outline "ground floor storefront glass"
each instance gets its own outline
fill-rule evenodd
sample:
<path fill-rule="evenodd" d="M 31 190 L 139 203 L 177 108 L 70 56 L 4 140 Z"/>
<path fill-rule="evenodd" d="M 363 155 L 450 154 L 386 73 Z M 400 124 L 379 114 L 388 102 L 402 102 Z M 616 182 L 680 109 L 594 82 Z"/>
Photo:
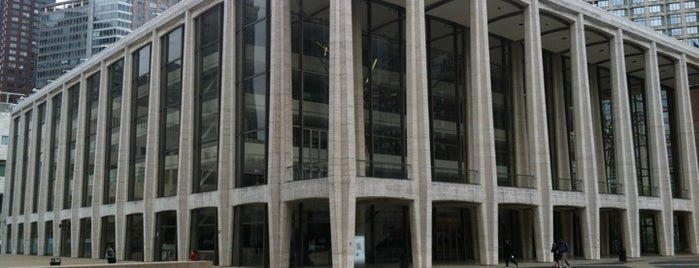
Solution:
<path fill-rule="evenodd" d="M 266 204 L 261 203 L 257 204 L 247 204 L 234 207 L 233 254 L 232 258 L 234 266 L 258 267 L 269 267 L 269 257 L 267 208 Z"/>
<path fill-rule="evenodd" d="M 218 265 L 218 215 L 216 207 L 210 207 L 206 208 L 203 208 L 192 210 L 191 217 L 190 248 L 188 249 L 198 251 L 201 260 L 208 260 L 213 262 L 213 265 Z"/>
<path fill-rule="evenodd" d="M 332 256 L 331 241 L 330 220 L 329 205 L 327 200 L 310 200 L 296 203 L 291 205 L 291 221 L 290 267 L 332 267 Z"/>
<path fill-rule="evenodd" d="M 154 261 L 173 261 L 177 260 L 177 211 L 164 211 L 162 212 L 156 213 L 155 221 L 156 225 L 156 232 L 154 252 Z"/>
<path fill-rule="evenodd" d="M 473 235 L 474 225 L 472 210 L 468 208 L 455 205 L 434 205 L 432 213 L 433 217 L 432 230 L 432 259 L 434 264 L 448 264 L 463 263 L 474 258 L 475 251 L 474 247 L 476 243 Z"/>
<path fill-rule="evenodd" d="M 355 236 L 363 236 L 365 240 L 366 265 L 403 264 L 411 260 L 411 234 L 409 220 L 409 206 L 404 204 L 388 202 L 384 200 L 380 202 L 361 202 L 356 205 L 357 211 Z"/>

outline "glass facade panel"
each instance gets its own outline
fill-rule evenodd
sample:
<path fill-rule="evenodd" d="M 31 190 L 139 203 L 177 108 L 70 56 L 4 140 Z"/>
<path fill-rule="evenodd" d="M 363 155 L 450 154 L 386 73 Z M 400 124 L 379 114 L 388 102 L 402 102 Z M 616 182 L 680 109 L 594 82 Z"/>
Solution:
<path fill-rule="evenodd" d="M 107 116 L 110 120 L 107 125 L 107 138 L 105 160 L 107 167 L 105 171 L 103 189 L 103 204 L 113 204 L 116 200 L 116 190 L 119 147 L 119 143 L 121 116 L 121 108 L 124 67 L 124 62 L 122 58 L 108 67 L 108 99 Z M 107 248 L 105 246 L 100 248 Z"/>
<path fill-rule="evenodd" d="M 294 153 L 293 176 L 294 180 L 300 180 L 327 177 L 328 147 L 328 127 L 329 49 L 329 0 L 294 0 L 291 7 L 292 29 L 291 33 L 292 65 L 293 127 L 293 147 Z"/>
<path fill-rule="evenodd" d="M 358 148 L 359 154 L 359 159 L 364 160 L 364 166 L 358 166 L 367 172 L 365 176 L 387 178 L 408 179 L 405 155 L 405 91 L 404 78 L 405 74 L 404 55 L 404 44 L 405 12 L 403 8 L 376 1 L 363 1 L 362 36 L 362 46 L 364 93 L 364 138 L 365 148 Z"/>
<path fill-rule="evenodd" d="M 440 20 L 436 18 L 428 17 L 427 21 L 428 37 L 428 82 L 430 98 L 429 104 L 430 108 L 432 165 L 433 169 L 432 178 L 435 181 L 447 182 L 468 183 L 467 151 L 465 135 L 466 129 L 465 119 L 466 103 L 465 98 L 466 94 L 464 80 L 464 40 L 467 29 L 457 24 Z"/>
<path fill-rule="evenodd" d="M 680 169 L 679 168 L 678 158 L 676 154 L 679 151 L 676 147 L 676 143 L 674 142 L 676 139 L 676 128 L 675 124 L 676 120 L 675 109 L 675 99 L 674 95 L 675 89 L 664 87 L 661 90 L 661 100 L 663 112 L 664 132 L 666 144 L 669 170 L 669 179 L 673 198 L 688 198 L 688 194 L 684 194 L 685 185 L 684 184 L 678 173 Z"/>
<path fill-rule="evenodd" d="M 125 260 L 136 261 L 144 261 L 144 245 L 143 214 L 132 214 L 126 216 L 126 222 L 125 245 L 125 254 L 124 256 Z"/>
<path fill-rule="evenodd" d="M 155 227 L 156 233 L 153 242 L 155 243 L 154 248 L 154 261 L 173 261 L 177 260 L 177 211 L 165 211 L 156 213 L 155 218 Z"/>
<path fill-rule="evenodd" d="M 61 119 L 62 101 L 62 94 L 59 94 L 52 98 L 52 114 L 51 127 L 49 137 L 50 146 L 49 159 L 49 169 L 48 182 L 46 196 L 46 211 L 54 211 L 55 186 L 58 170 L 58 157 L 57 157 L 59 145 Z"/>
<path fill-rule="evenodd" d="M 22 157 L 22 172 L 21 185 L 19 215 L 24 215 L 25 203 L 26 203 L 27 183 L 27 174 L 29 163 L 29 158 L 31 154 L 31 149 L 32 129 L 33 131 L 32 122 L 32 111 L 27 111 L 24 116 L 24 127 L 23 148 L 23 152 L 25 152 Z"/>
<path fill-rule="evenodd" d="M 47 221 L 44 226 L 44 255 L 47 256 L 53 256 L 54 252 L 54 248 L 53 221 Z"/>
<path fill-rule="evenodd" d="M 365 248 L 366 264 L 370 266 L 387 267 L 401 263 L 406 263 L 412 259 L 411 248 L 411 230 L 409 218 L 409 209 L 407 205 L 402 205 L 385 202 L 381 202 L 357 204 L 357 215 L 361 215 L 356 219 L 364 224 L 357 224 L 355 232 L 357 236 L 365 238 Z"/>
<path fill-rule="evenodd" d="M 648 136 L 644 87 L 644 81 L 635 77 L 629 76 L 628 81 L 630 107 L 632 132 L 633 136 L 636 167 L 637 184 L 639 195 L 644 196 L 652 196 L 654 191 L 652 186 L 651 179 L 649 159 L 649 147 Z"/>
<path fill-rule="evenodd" d="M 76 84 L 68 90 L 68 102 L 69 106 L 68 111 L 68 141 L 66 144 L 66 161 L 65 165 L 66 167 L 65 172 L 63 202 L 63 209 L 70 209 L 72 204 L 73 182 L 75 178 L 76 152 L 78 120 L 79 96 L 79 89 L 80 85 Z"/>
<path fill-rule="evenodd" d="M 24 254 L 24 224 L 22 223 L 20 223 L 16 226 L 18 226 L 18 230 L 17 243 L 16 253 L 21 255 Z"/>
<path fill-rule="evenodd" d="M 234 207 L 233 244 L 233 251 L 232 258 L 234 266 L 244 266 L 269 267 L 269 247 L 268 243 L 269 239 L 268 235 L 267 206 L 263 203 L 257 204 L 247 204 Z"/>
<path fill-rule="evenodd" d="M 84 154 L 83 170 L 82 193 L 81 206 L 86 207 L 91 206 L 92 202 L 95 171 L 95 152 L 98 114 L 100 83 L 100 74 L 99 72 L 87 78 L 87 107 L 85 132 L 86 142 Z"/>
<path fill-rule="evenodd" d="M 60 226 L 59 224 L 60 233 L 61 231 L 60 238 L 60 256 L 63 257 L 71 257 L 71 224 L 70 220 L 62 220 Z"/>
<path fill-rule="evenodd" d="M 12 216 L 13 215 L 14 205 L 13 207 L 14 202 L 15 182 L 17 179 L 15 176 L 17 168 L 17 160 L 19 139 L 20 117 L 13 118 L 13 131 L 12 138 L 13 136 L 12 149 L 11 166 L 9 177 L 8 179 L 10 183 L 9 193 L 8 194 L 7 215 Z M 7 246 L 6 248 L 8 249 L 11 247 Z M 9 235 L 6 237 L 10 237 Z"/>
<path fill-rule="evenodd" d="M 219 248 L 218 243 L 219 239 L 218 234 L 218 215 L 216 207 L 209 207 L 192 210 L 191 215 L 190 244 L 189 249 L 198 251 L 200 255 L 200 260 L 206 260 L 211 261 L 214 265 L 218 265 Z"/>
<path fill-rule="evenodd" d="M 195 106 L 195 117 L 199 117 L 195 122 L 195 139 L 198 144 L 194 149 L 195 167 L 192 192 L 216 191 L 218 187 L 218 161 L 219 121 L 221 78 L 221 57 L 223 20 L 222 5 L 218 5 L 204 13 L 195 20 L 195 26 L 197 30 L 195 52 L 195 95 L 197 99 Z"/>
<path fill-rule="evenodd" d="M 35 158 L 34 171 L 33 186 L 32 193 L 33 191 L 32 204 L 32 213 L 36 213 L 38 210 L 40 192 L 40 188 L 42 177 L 42 171 L 44 167 L 43 157 L 44 153 L 43 146 L 45 138 L 43 134 L 46 126 L 46 114 L 47 102 L 44 102 L 39 105 L 38 110 L 38 124 L 36 132 L 36 141 L 34 149 Z"/>
<path fill-rule="evenodd" d="M 332 257 L 329 204 L 327 200 L 308 201 L 297 203 L 292 206 L 291 221 L 291 231 L 292 235 L 291 240 L 290 257 L 290 267 L 332 267 Z"/>
<path fill-rule="evenodd" d="M 496 158 L 497 180 L 499 186 L 516 186 L 516 182 L 514 179 L 514 152 L 513 113 L 512 109 L 513 105 L 511 83 L 511 54 L 509 41 L 490 36 L 490 66 L 493 109 L 495 150 Z"/>
<path fill-rule="evenodd" d="M 91 258 L 92 256 L 91 246 L 92 246 L 91 218 L 84 218 L 80 220 L 79 247 L 78 257 L 83 258 Z"/>
<path fill-rule="evenodd" d="M 269 4 L 267 0 L 242 0 L 237 2 L 239 10 L 237 30 L 238 49 L 237 54 L 239 59 L 238 64 L 237 84 L 238 90 L 238 126 L 239 132 L 237 145 L 239 154 L 238 168 L 239 172 L 236 177 L 236 187 L 242 187 L 266 184 L 267 180 L 266 172 L 267 154 L 267 122 L 268 112 L 267 107 L 269 99 L 268 65 L 269 51 L 269 22 L 267 8 Z"/>
<path fill-rule="evenodd" d="M 446 264 L 465 263 L 469 260 L 474 260 L 475 245 L 474 240 L 472 222 L 473 222 L 471 210 L 467 208 L 451 206 L 434 206 L 433 211 L 432 236 L 432 258 L 434 263 L 442 263 Z"/>
<path fill-rule="evenodd" d="M 598 189 L 600 193 L 616 194 L 621 190 L 617 183 L 615 146 L 614 139 L 613 101 L 612 96 L 611 75 L 608 69 L 598 67 L 598 74 L 599 106 L 601 118 L 602 144 L 604 164 L 604 171 L 605 177 L 601 178 L 599 182 L 603 182 Z"/>
<path fill-rule="evenodd" d="M 32 222 L 30 225 L 30 246 L 29 255 L 37 255 L 38 253 L 38 229 L 37 222 Z"/>
<path fill-rule="evenodd" d="M 158 183 L 158 197 L 176 196 L 179 161 L 180 116 L 182 88 L 182 53 L 183 27 L 179 27 L 163 37 L 162 42 L 164 44 L 162 52 L 164 61 L 161 64 L 161 70 L 162 74 L 161 81 L 162 86 L 161 91 L 162 96 L 160 109 L 161 115 L 160 130 L 160 147 L 162 152 L 160 155 Z"/>
<path fill-rule="evenodd" d="M 655 212 L 641 212 L 639 216 L 640 227 L 641 253 L 644 254 L 658 254 L 659 251 L 657 241 Z"/>
<path fill-rule="evenodd" d="M 128 201 L 143 200 L 144 191 L 145 173 L 145 165 L 147 142 L 148 119 L 150 88 L 151 46 L 150 43 L 140 49 L 132 55 L 133 61 L 132 77 L 131 112 L 131 134 L 130 157 L 131 157 L 129 173 L 128 194 Z"/>
<path fill-rule="evenodd" d="M 100 258 L 106 255 L 106 251 L 107 247 L 111 247 L 112 249 L 116 249 L 116 241 L 115 237 L 116 233 L 115 216 L 106 216 L 101 218 L 101 227 L 100 246 L 99 250 L 100 254 Z"/>

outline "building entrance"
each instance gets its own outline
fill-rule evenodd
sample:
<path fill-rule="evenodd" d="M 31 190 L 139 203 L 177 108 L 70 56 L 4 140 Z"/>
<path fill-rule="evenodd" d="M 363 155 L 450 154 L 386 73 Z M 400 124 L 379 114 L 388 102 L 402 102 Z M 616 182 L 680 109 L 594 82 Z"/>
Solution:
<path fill-rule="evenodd" d="M 473 260 L 475 253 L 474 245 L 475 243 L 472 226 L 473 226 L 472 210 L 469 208 L 452 204 L 437 204 L 433 206 L 432 216 L 433 214 L 432 233 L 432 257 L 433 263 L 440 264 L 446 264 L 463 263 L 469 260 Z"/>
<path fill-rule="evenodd" d="M 411 234 L 409 220 L 409 206 L 385 201 L 374 203 L 375 202 L 358 203 L 357 208 L 356 229 L 355 236 L 365 236 L 366 249 L 365 253 L 367 265 L 374 265 L 397 264 L 410 262 L 411 258 Z"/>
<path fill-rule="evenodd" d="M 332 267 L 332 256 L 330 222 L 329 205 L 327 200 L 315 200 L 300 202 L 292 205 L 292 225 L 290 259 L 290 267 Z"/>

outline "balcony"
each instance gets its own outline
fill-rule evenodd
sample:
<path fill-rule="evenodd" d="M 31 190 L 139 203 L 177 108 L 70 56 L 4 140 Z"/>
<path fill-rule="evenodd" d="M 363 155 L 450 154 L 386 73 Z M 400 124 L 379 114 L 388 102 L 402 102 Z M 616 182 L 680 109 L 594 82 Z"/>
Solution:
<path fill-rule="evenodd" d="M 657 186 L 647 185 L 638 185 L 638 195 L 640 196 L 653 197 L 659 197 L 659 189 Z"/>
<path fill-rule="evenodd" d="M 690 193 L 689 189 L 683 188 L 681 189 L 673 189 L 672 193 L 672 197 L 675 199 L 682 199 L 689 200 L 690 198 Z"/>
<path fill-rule="evenodd" d="M 287 167 L 287 181 L 294 181 L 307 180 L 328 177 L 328 161 L 322 161 L 320 162 L 315 162 L 299 164 Z"/>
<path fill-rule="evenodd" d="M 584 187 L 583 181 L 579 179 L 561 178 L 557 178 L 559 179 L 554 179 L 553 184 L 553 188 L 554 190 L 565 191 L 569 191 L 582 192 Z"/>
<path fill-rule="evenodd" d="M 536 178 L 531 175 L 512 174 L 502 173 L 497 173 L 497 180 L 498 186 L 507 187 L 527 188 L 532 189 L 537 189 L 536 182 Z"/>
<path fill-rule="evenodd" d="M 365 177 L 386 178 L 393 179 L 410 180 L 410 164 L 406 164 L 393 162 L 384 162 L 365 160 L 357 160 L 357 177 Z"/>
<path fill-rule="evenodd" d="M 614 182 L 600 181 L 598 183 L 598 192 L 601 194 L 623 195 L 623 184 Z"/>
<path fill-rule="evenodd" d="M 452 183 L 467 184 L 476 185 L 480 185 L 480 180 L 478 171 L 474 170 L 467 170 L 455 168 L 433 167 L 433 181 L 439 182 Z"/>

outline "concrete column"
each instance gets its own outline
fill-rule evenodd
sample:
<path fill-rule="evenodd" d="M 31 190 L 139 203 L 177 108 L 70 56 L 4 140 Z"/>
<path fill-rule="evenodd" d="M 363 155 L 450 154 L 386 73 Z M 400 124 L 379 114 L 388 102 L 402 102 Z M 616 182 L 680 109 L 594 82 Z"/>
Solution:
<path fill-rule="evenodd" d="M 361 49 L 361 35 L 357 35 L 357 27 L 361 25 L 354 22 L 362 14 L 356 13 L 353 17 L 353 12 L 361 12 L 358 1 L 330 0 L 330 21 L 329 100 L 328 167 L 330 222 L 331 227 L 332 261 L 334 267 L 345 268 L 354 267 L 354 246 L 355 224 L 354 218 L 356 201 L 354 195 L 352 179 L 356 176 L 355 121 L 355 98 L 362 93 L 361 80 L 361 60 L 359 49 Z"/>
<path fill-rule="evenodd" d="M 418 196 L 411 206 L 411 230 L 414 235 L 411 236 L 412 252 L 412 262 L 414 267 L 430 267 L 432 263 L 432 201 L 430 197 L 431 175 L 431 164 L 430 141 L 429 97 L 427 76 L 427 49 L 424 0 L 406 1 L 406 82 L 407 86 L 406 91 L 407 107 L 412 107 L 407 112 L 407 155 L 414 189 L 416 189 Z"/>
<path fill-rule="evenodd" d="M 161 98 L 163 91 L 161 87 L 161 41 L 158 31 L 153 31 L 151 38 L 151 45 L 150 86 L 149 102 L 148 113 L 147 142 L 145 166 L 144 197 L 143 201 L 144 207 L 143 222 L 144 232 L 144 237 L 148 237 L 152 239 L 144 239 L 144 261 L 154 261 L 155 226 L 155 220 L 154 201 L 157 196 L 157 180 L 160 175 L 158 168 L 160 151 L 159 134 L 161 131 L 159 122 L 162 116 L 160 112 Z"/>
<path fill-rule="evenodd" d="M 558 174 L 554 179 L 560 183 L 560 178 L 571 178 L 570 169 L 570 161 L 568 152 L 568 143 L 566 123 L 566 109 L 564 93 L 565 91 L 563 72 L 564 68 L 561 57 L 552 57 L 552 70 L 562 70 L 557 72 L 556 72 L 551 76 L 553 88 L 552 93 L 553 102 L 553 107 L 547 107 L 547 112 L 551 112 L 555 115 L 554 124 L 555 126 L 553 130 L 554 136 L 549 138 L 555 140 L 556 149 L 555 149 L 557 161 L 556 162 L 555 173 L 552 169 L 552 174 Z"/>
<path fill-rule="evenodd" d="M 289 1 L 273 1 L 271 8 L 270 72 L 269 107 L 268 171 L 269 171 L 267 192 L 268 200 L 269 235 L 270 247 L 270 264 L 274 267 L 288 267 L 289 261 L 289 238 L 287 224 L 288 219 L 286 205 L 281 199 L 281 189 L 286 179 L 286 168 L 293 165 L 293 154 L 292 149 L 293 145 L 292 90 L 292 82 L 291 26 L 291 13 Z"/>
<path fill-rule="evenodd" d="M 680 169 L 676 174 L 683 187 L 690 190 L 689 197 L 692 201 L 694 206 L 693 212 L 689 214 L 687 226 L 688 230 L 690 251 L 694 254 L 699 254 L 699 242 L 697 236 L 699 232 L 697 225 L 699 222 L 699 186 L 696 179 L 699 175 L 699 168 L 697 164 L 696 146 L 694 138 L 691 98 L 689 91 L 689 82 L 687 62 L 687 55 L 681 54 L 679 60 L 675 64 L 675 90 L 676 110 L 677 118 L 676 122 L 677 140 L 677 153 Z"/>
<path fill-rule="evenodd" d="M 625 216 L 623 221 L 627 223 L 623 229 L 623 244 L 629 257 L 636 257 L 640 256 L 639 240 L 638 203 L 638 194 L 636 182 L 636 173 L 635 158 L 629 101 L 627 78 L 626 75 L 623 33 L 622 29 L 617 29 L 616 34 L 611 38 L 610 53 L 610 69 L 612 100 L 612 107 L 614 139 L 614 151 L 616 163 L 617 177 L 618 182 L 622 184 L 627 206 L 627 212 L 622 214 Z"/>
<path fill-rule="evenodd" d="M 185 25 L 183 35 L 182 80 L 181 98 L 180 128 L 179 160 L 177 196 L 176 198 L 178 203 L 177 210 L 177 259 L 181 261 L 188 259 L 190 246 L 190 235 L 191 223 L 190 210 L 188 202 L 192 187 L 193 158 L 195 109 L 194 100 L 194 64 L 195 28 L 191 11 L 186 11 L 184 21 Z"/>
<path fill-rule="evenodd" d="M 77 120 L 78 127 L 76 133 L 75 165 L 73 175 L 73 179 L 71 207 L 70 211 L 71 215 L 71 257 L 77 257 L 79 248 L 80 215 L 80 211 L 82 196 L 83 180 L 86 142 L 86 135 L 85 131 L 86 127 L 86 114 L 88 113 L 87 100 L 87 93 L 88 89 L 87 82 L 88 75 L 82 72 L 80 79 L 80 86 L 78 96 L 79 96 Z"/>
<path fill-rule="evenodd" d="M 218 191 L 220 203 L 218 210 L 218 224 L 220 232 L 218 237 L 219 251 L 219 266 L 231 266 L 232 262 L 230 253 L 233 239 L 231 223 L 233 223 L 232 212 L 230 205 L 230 193 L 235 172 L 235 146 L 234 142 L 236 135 L 236 83 L 235 79 L 236 69 L 236 51 L 235 32 L 236 22 L 235 1 L 223 1 L 223 38 L 222 51 L 220 110 L 219 163 L 219 170 Z"/>
<path fill-rule="evenodd" d="M 656 225 L 656 230 L 660 255 L 674 255 L 673 231 L 672 195 L 669 179 L 669 165 L 667 155 L 667 149 L 665 137 L 660 79 L 657 52 L 655 42 L 651 42 L 649 48 L 645 53 L 645 72 L 646 76 L 645 85 L 646 122 L 648 133 L 648 141 L 651 178 L 651 185 L 658 186 L 660 199 L 663 209 L 658 216 L 659 221 Z"/>
<path fill-rule="evenodd" d="M 541 201 L 538 209 L 533 210 L 534 237 L 537 260 L 547 262 L 552 261 L 548 242 L 553 240 L 553 207 L 551 201 L 552 184 L 551 179 L 551 166 L 549 144 L 545 84 L 544 73 L 540 70 L 544 70 L 541 39 L 539 8 L 539 0 L 532 0 L 530 5 L 524 9 L 524 63 L 527 76 L 525 80 L 526 112 L 526 127 L 528 150 L 527 158 L 529 174 L 533 175 L 536 180 L 540 195 Z"/>
<path fill-rule="evenodd" d="M 132 128 L 132 108 L 133 98 L 138 97 L 133 92 L 133 53 L 128 47 L 124 49 L 124 69 L 122 86 L 120 124 L 118 160 L 116 188 L 115 213 L 115 242 L 114 249 L 118 260 L 124 259 L 125 251 L 126 217 L 125 219 L 124 207 L 128 199 L 129 178 L 131 166 L 131 146 L 134 141 L 131 134 Z"/>
<path fill-rule="evenodd" d="M 55 156 L 57 165 L 56 168 L 56 179 L 54 189 L 53 218 L 54 223 L 53 227 L 54 241 L 54 251 L 53 256 L 60 256 L 60 241 L 66 238 L 61 237 L 61 228 L 59 228 L 62 219 L 61 214 L 63 205 L 64 191 L 63 191 L 66 181 L 65 172 L 67 164 L 68 131 L 69 113 L 69 87 L 64 85 L 61 94 L 61 109 L 60 124 L 55 135 L 58 135 L 58 148 Z"/>
<path fill-rule="evenodd" d="M 470 36 L 469 40 L 470 46 L 470 86 L 468 99 L 470 99 L 468 120 L 471 126 L 468 140 L 472 152 L 469 158 L 469 167 L 478 170 L 484 192 L 489 193 L 494 193 L 497 188 L 497 179 L 494 138 L 494 127 L 492 109 L 492 99 L 490 75 L 490 61 L 487 0 L 471 0 L 470 5 L 471 14 L 470 19 Z M 481 264 L 488 265 L 494 265 L 498 263 L 498 206 L 494 194 L 489 194 L 479 206 L 476 213 L 478 222 L 478 245 Z"/>
<path fill-rule="evenodd" d="M 579 13 L 571 29 L 571 58 L 572 92 L 575 137 L 575 161 L 577 168 L 576 179 L 583 179 L 584 186 L 586 207 L 581 216 L 582 242 L 586 259 L 599 259 L 599 220 L 597 174 L 597 167 L 594 154 L 596 145 L 593 133 L 592 116 L 587 63 L 584 22 L 583 15 Z"/>
<path fill-rule="evenodd" d="M 107 62 L 102 62 L 100 70 L 99 98 L 98 103 L 98 114 L 96 135 L 95 148 L 95 159 L 88 159 L 88 161 L 94 161 L 94 171 L 92 192 L 92 200 L 91 209 L 92 213 L 91 228 L 91 242 L 92 258 L 100 258 L 101 236 L 102 238 L 101 225 L 101 216 L 100 207 L 104 204 L 103 200 L 105 173 L 105 161 L 107 142 L 110 131 L 107 130 L 111 118 L 107 117 L 107 109 L 111 101 L 109 92 L 110 90 L 109 86 L 110 74 Z"/>
<path fill-rule="evenodd" d="M 525 78 L 525 64 L 523 43 L 515 42 L 510 45 L 511 65 L 511 72 L 510 76 L 512 81 L 512 119 L 514 138 L 514 168 L 511 175 L 532 175 L 529 164 L 529 145 L 527 129 L 527 120 L 528 115 L 526 111 L 527 107 L 526 102 L 526 87 L 525 80 L 529 80 L 531 75 L 527 72 L 527 78 Z M 513 177 L 515 186 L 520 186 L 516 178 L 517 177 Z"/>

